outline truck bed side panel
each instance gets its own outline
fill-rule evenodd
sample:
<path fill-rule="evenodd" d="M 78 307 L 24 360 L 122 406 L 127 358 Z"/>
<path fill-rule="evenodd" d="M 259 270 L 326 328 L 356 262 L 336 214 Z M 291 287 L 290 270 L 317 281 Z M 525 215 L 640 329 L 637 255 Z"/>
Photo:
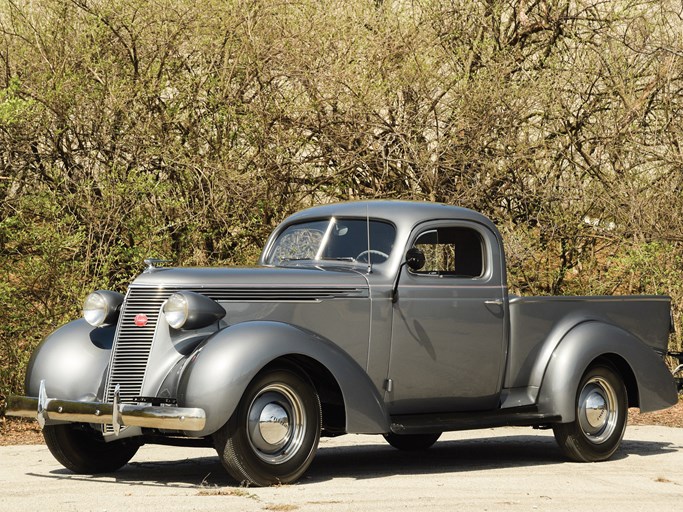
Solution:
<path fill-rule="evenodd" d="M 546 364 L 555 348 L 565 334 L 573 327 L 583 322 L 594 321 L 616 326 L 628 332 L 661 354 L 667 350 L 670 321 L 670 298 L 661 296 L 617 296 L 611 297 L 513 297 L 510 301 L 510 340 L 509 355 L 504 387 L 508 389 L 536 387 L 540 386 L 544 373 L 538 371 L 539 367 L 545 368 Z"/>

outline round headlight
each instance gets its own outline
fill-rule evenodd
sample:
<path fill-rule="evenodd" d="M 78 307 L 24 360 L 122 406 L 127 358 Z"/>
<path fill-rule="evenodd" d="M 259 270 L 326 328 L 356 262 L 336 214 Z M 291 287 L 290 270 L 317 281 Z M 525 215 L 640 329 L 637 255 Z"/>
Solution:
<path fill-rule="evenodd" d="M 226 312 L 219 304 L 210 298 L 194 292 L 186 291 L 180 291 L 171 295 L 164 304 L 162 309 L 166 320 L 169 326 L 175 329 L 191 330 L 204 328 L 216 322 L 225 316 Z"/>
<path fill-rule="evenodd" d="M 183 327 L 188 318 L 188 301 L 181 293 L 175 293 L 170 296 L 164 305 L 163 310 L 167 323 L 174 329 L 179 329 Z"/>
<path fill-rule="evenodd" d="M 124 299 L 123 295 L 113 291 L 99 290 L 88 295 L 84 302 L 83 309 L 83 317 L 89 324 L 95 327 L 99 327 L 103 325 L 115 323 L 118 317 L 120 307 Z"/>

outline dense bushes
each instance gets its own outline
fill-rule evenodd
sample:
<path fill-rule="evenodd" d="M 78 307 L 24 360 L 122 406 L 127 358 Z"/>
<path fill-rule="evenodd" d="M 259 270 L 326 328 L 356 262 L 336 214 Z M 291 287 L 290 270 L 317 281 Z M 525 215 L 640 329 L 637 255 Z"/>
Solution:
<path fill-rule="evenodd" d="M 18 391 L 30 349 L 51 329 L 76 315 L 84 295 L 97 287 L 123 290 L 146 256 L 161 256 L 186 266 L 253 263 L 266 234 L 285 215 L 309 204 L 370 197 L 423 199 L 457 204 L 483 211 L 496 221 L 506 236 L 512 291 L 537 294 L 666 293 L 673 295 L 679 332 L 683 329 L 683 168 L 682 21 L 674 2 L 655 0 L 584 0 L 407 2 L 307 0 L 296 1 L 82 0 L 10 0 L 0 5 L 0 199 L 0 395 Z"/>

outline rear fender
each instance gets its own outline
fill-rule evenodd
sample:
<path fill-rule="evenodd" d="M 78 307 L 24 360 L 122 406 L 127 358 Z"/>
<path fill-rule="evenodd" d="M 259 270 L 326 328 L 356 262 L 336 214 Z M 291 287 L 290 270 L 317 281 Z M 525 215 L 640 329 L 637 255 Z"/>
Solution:
<path fill-rule="evenodd" d="M 198 407 L 204 409 L 207 418 L 205 429 L 199 432 L 186 432 L 193 436 L 204 436 L 216 432 L 232 415 L 249 383 L 266 365 L 284 356 L 302 355 L 318 361 L 332 374 L 341 389 L 346 415 L 346 433 L 388 433 L 388 416 L 379 393 L 365 371 L 345 352 L 337 345 L 313 333 L 285 323 L 266 321 L 255 321 L 236 324 L 218 332 L 206 340 L 188 359 L 182 370 L 177 393 L 179 405 L 183 407 Z"/>
<path fill-rule="evenodd" d="M 630 370 L 635 380 L 637 388 L 637 397 L 629 396 L 629 402 L 638 404 L 642 412 L 646 412 L 666 408 L 677 403 L 676 387 L 671 374 L 661 357 L 651 348 L 626 331 L 618 327 L 600 322 L 590 321 L 577 325 L 566 334 L 554 350 L 546 368 L 539 393 L 538 404 L 539 412 L 550 415 L 561 415 L 561 422 L 572 422 L 575 418 L 575 406 L 576 394 L 581 378 L 590 365 L 598 358 L 615 361 L 617 369 L 623 372 Z M 622 375 L 626 382 L 630 376 Z"/>

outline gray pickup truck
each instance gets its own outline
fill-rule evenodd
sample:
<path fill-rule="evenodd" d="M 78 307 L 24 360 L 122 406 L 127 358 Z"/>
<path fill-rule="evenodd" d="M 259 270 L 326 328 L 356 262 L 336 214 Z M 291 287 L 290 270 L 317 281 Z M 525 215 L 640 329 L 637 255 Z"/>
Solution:
<path fill-rule="evenodd" d="M 320 206 L 289 216 L 271 235 L 255 268 L 162 268 L 156 260 L 130 284 L 126 294 L 97 290 L 86 299 L 82 317 L 58 329 L 37 348 L 28 367 L 25 397 L 9 397 L 7 415 L 38 417 L 49 450 L 63 466 L 78 473 L 111 472 L 126 464 L 144 443 L 214 446 L 226 470 L 238 481 L 259 485 L 294 482 L 306 471 L 316 452 L 320 437 L 352 433 L 381 434 L 396 449 L 427 449 L 446 431 L 510 425 L 552 428 L 562 452 L 573 461 L 599 461 L 609 458 L 619 447 L 626 424 L 628 406 L 648 411 L 669 407 L 678 401 L 673 377 L 663 361 L 671 328 L 670 299 L 662 296 L 616 297 L 519 297 L 508 294 L 502 237 L 491 221 L 474 211 L 449 205 L 392 201 L 369 201 Z"/>

